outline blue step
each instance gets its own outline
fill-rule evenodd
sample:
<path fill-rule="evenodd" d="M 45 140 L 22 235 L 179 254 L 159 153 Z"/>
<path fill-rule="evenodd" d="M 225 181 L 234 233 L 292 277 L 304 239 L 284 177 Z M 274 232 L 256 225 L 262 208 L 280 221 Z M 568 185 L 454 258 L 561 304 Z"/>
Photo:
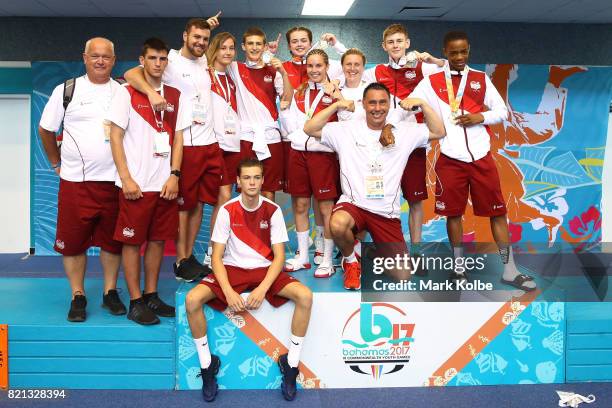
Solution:
<path fill-rule="evenodd" d="M 70 323 L 66 319 L 70 296 L 69 284 L 65 278 L 43 278 L 29 279 L 5 278 L 0 280 L 0 323 L 9 324 L 9 382 L 11 387 L 27 388 L 116 389 L 175 389 L 175 319 L 161 318 L 161 324 L 154 326 L 140 326 L 123 316 L 112 316 L 100 306 L 103 287 L 103 279 L 86 279 L 86 291 L 88 299 L 86 323 Z M 174 304 L 174 293 L 178 285 L 175 280 L 162 279 L 159 285 L 160 297 L 169 303 Z M 118 286 L 123 289 L 120 296 L 127 305 L 129 298 L 122 282 Z"/>

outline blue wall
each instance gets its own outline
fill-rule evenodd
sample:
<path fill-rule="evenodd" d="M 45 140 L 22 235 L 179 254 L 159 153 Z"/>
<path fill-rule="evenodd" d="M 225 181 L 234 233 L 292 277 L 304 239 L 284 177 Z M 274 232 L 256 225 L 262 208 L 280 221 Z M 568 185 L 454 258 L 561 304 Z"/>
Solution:
<path fill-rule="evenodd" d="M 509 23 L 425 22 L 403 21 L 409 31 L 414 47 L 440 55 L 442 37 L 448 30 L 463 29 L 472 39 L 472 63 L 570 64 L 591 65 L 612 65 L 612 24 L 531 24 Z M 36 61 L 77 60 L 81 54 L 85 40 L 94 36 L 106 36 L 115 42 L 119 59 L 126 60 L 136 60 L 140 45 L 147 37 L 158 36 L 166 40 L 173 47 L 180 47 L 182 40 L 182 31 L 187 18 L 26 18 L 2 17 L 0 24 L 0 61 Z M 295 25 L 305 25 L 310 27 L 316 36 L 326 32 L 336 33 L 346 45 L 360 47 L 372 62 L 379 62 L 386 59 L 383 51 L 379 46 L 383 29 L 394 21 L 376 20 L 299 19 L 223 19 L 220 30 L 233 32 L 239 39 L 244 30 L 250 25 L 260 25 L 271 38 Z M 283 58 L 287 57 L 287 48 L 284 42 L 280 53 Z"/>

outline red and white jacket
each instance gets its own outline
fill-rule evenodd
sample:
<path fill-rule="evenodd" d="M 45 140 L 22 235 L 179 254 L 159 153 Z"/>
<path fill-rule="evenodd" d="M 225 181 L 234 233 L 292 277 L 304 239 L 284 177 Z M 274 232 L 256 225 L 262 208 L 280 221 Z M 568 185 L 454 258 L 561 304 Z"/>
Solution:
<path fill-rule="evenodd" d="M 216 72 L 212 67 L 209 71 L 211 82 L 211 97 L 214 129 L 215 135 L 221 149 L 227 152 L 240 152 L 240 122 L 238 119 L 237 96 L 237 90 L 234 82 L 231 77 L 224 72 Z M 227 132 L 228 128 L 225 123 L 226 115 L 228 114 L 228 110 L 232 112 L 235 118 L 234 129 L 235 133 L 232 134 Z"/>
<path fill-rule="evenodd" d="M 490 151 L 490 138 L 492 134 L 488 125 L 500 122 L 507 118 L 508 111 L 505 103 L 487 75 L 483 72 L 469 68 L 467 82 L 460 106 L 460 114 L 471 113 L 481 113 L 484 117 L 484 123 L 471 126 L 459 126 L 452 122 L 444 71 L 429 76 L 426 80 L 422 81 L 410 95 L 412 97 L 420 98 L 426 101 L 441 118 L 444 122 L 447 136 L 440 141 L 441 152 L 449 157 L 466 162 L 473 162 L 485 156 Z M 461 79 L 460 72 L 450 71 L 454 90 L 456 95 Z"/>

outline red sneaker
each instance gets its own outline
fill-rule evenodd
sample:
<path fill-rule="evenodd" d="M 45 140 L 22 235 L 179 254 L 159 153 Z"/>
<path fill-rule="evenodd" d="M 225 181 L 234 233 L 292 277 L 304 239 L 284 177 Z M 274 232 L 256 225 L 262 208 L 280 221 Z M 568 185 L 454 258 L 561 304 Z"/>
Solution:
<path fill-rule="evenodd" d="M 344 259 L 342 264 L 344 272 L 344 288 L 348 290 L 359 290 L 361 287 L 361 280 L 360 282 L 361 274 L 361 266 L 359 262 L 348 262 Z"/>

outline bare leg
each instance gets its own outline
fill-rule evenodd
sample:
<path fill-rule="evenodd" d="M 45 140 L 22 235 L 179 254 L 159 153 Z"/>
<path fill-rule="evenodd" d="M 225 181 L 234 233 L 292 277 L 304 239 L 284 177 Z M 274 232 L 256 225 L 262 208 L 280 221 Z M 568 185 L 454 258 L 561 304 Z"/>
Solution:
<path fill-rule="evenodd" d="M 85 295 L 84 282 L 87 260 L 86 253 L 73 256 L 63 256 L 63 263 L 66 275 L 67 275 L 72 292 L 72 298 L 76 294 Z"/>
<path fill-rule="evenodd" d="M 336 245 L 340 250 L 343 256 L 348 257 L 353 253 L 354 248 L 353 246 L 355 237 L 351 229 L 355 226 L 355 222 L 352 217 L 347 211 L 339 210 L 332 214 L 329 222 L 331 235 Z"/>
<path fill-rule="evenodd" d="M 104 274 L 104 294 L 107 294 L 109 290 L 116 289 L 119 271 L 121 260 L 121 256 L 118 254 L 113 254 L 107 251 L 101 250 L 99 258 L 103 268 Z"/>
<path fill-rule="evenodd" d="M 124 244 L 122 251 L 122 260 L 125 278 L 131 300 L 137 299 L 142 297 L 142 293 L 140 287 L 140 245 L 132 245 Z"/>
<path fill-rule="evenodd" d="M 292 196 L 292 206 L 294 215 L 296 230 L 298 232 L 303 232 L 309 230 L 309 219 L 310 201 L 310 197 L 300 197 Z"/>
<path fill-rule="evenodd" d="M 289 299 L 295 303 L 295 307 L 292 319 L 291 328 L 291 333 L 296 336 L 303 337 L 305 336 L 308 328 L 311 313 L 313 296 L 311 290 L 304 285 L 298 282 L 294 282 L 285 286 L 278 294 L 278 295 Z"/>
<path fill-rule="evenodd" d="M 189 291 L 186 297 L 186 307 L 187 317 L 193 338 L 201 338 L 205 336 L 207 332 L 207 325 L 204 312 L 202 308 L 204 304 L 214 299 L 215 296 L 211 289 L 205 285 L 197 285 Z"/>
<path fill-rule="evenodd" d="M 203 210 L 203 204 L 198 202 L 195 208 L 188 211 L 179 211 L 179 231 L 178 238 L 176 242 L 177 262 L 192 255 L 193 247 L 201 226 Z"/>
<path fill-rule="evenodd" d="M 157 292 L 157 288 L 164 247 L 165 241 L 149 241 L 144 256 L 145 284 L 144 294 Z"/>
<path fill-rule="evenodd" d="M 409 211 L 409 228 L 411 243 L 416 244 L 420 243 L 422 236 L 423 214 L 423 208 L 422 201 L 418 201 L 410 204 Z"/>
<path fill-rule="evenodd" d="M 463 235 L 462 216 L 456 216 L 454 217 L 447 217 L 447 232 L 449 241 L 453 247 L 459 247 L 462 243 Z"/>
<path fill-rule="evenodd" d="M 261 194 L 268 199 L 272 201 L 275 201 L 275 192 L 266 191 L 262 191 L 262 193 Z"/>

